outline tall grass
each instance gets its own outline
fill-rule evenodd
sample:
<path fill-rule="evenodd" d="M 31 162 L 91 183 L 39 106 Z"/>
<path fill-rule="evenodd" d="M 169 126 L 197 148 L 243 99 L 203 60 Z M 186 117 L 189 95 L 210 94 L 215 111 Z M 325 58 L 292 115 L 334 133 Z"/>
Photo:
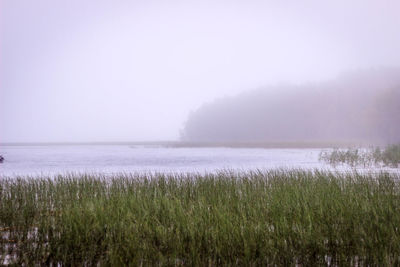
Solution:
<path fill-rule="evenodd" d="M 348 165 L 352 167 L 361 166 L 365 167 L 378 166 L 386 166 L 394 168 L 398 168 L 400 164 L 400 144 L 396 145 L 390 145 L 382 150 L 379 147 L 367 149 L 352 148 L 346 149 L 348 150 L 335 149 L 331 151 L 322 151 L 320 154 L 319 159 L 334 166 L 340 164 L 344 164 Z"/>
<path fill-rule="evenodd" d="M 82 175 L 60 176 L 54 179 L 46 178 L 33 179 L 29 178 L 0 179 L 0 263 L 35 265 L 97 265 L 271 265 L 396 265 L 400 264 L 400 174 L 335 173 L 316 171 L 274 171 L 241 173 L 225 172 L 203 175 L 121 175 L 110 178 L 100 176 Z"/>

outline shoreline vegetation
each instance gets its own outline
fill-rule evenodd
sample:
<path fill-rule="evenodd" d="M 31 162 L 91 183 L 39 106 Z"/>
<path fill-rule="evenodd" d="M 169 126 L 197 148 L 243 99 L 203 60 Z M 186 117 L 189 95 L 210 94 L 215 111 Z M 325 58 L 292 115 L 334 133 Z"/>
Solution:
<path fill-rule="evenodd" d="M 320 141 L 345 140 L 359 142 L 366 142 L 379 144 L 400 142 L 400 68 L 384 68 L 380 69 L 363 70 L 345 73 L 329 81 L 321 82 L 312 82 L 301 84 L 276 84 L 245 91 L 239 94 L 224 97 L 205 103 L 189 114 L 180 133 L 182 141 L 225 141 L 240 142 L 249 140 L 256 141 Z"/>
<path fill-rule="evenodd" d="M 400 144 L 392 144 L 394 145 L 389 145 L 382 149 L 379 147 L 372 147 L 368 149 L 357 148 L 339 149 L 335 149 L 331 151 L 322 151 L 319 156 L 319 160 L 329 164 L 333 166 L 342 165 L 346 165 L 352 167 L 362 166 L 363 167 L 385 167 L 398 168 L 400 165 Z"/>
<path fill-rule="evenodd" d="M 387 172 L 371 173 L 287 170 L 237 172 L 228 171 L 203 175 L 189 174 L 117 175 L 111 178 L 98 175 L 72 175 L 35 179 L 27 177 L 0 179 L 0 264 L 53 265 L 170 265 L 174 266 L 209 265 L 296 265 L 362 266 L 373 265 L 394 266 L 400 264 L 400 174 Z"/>

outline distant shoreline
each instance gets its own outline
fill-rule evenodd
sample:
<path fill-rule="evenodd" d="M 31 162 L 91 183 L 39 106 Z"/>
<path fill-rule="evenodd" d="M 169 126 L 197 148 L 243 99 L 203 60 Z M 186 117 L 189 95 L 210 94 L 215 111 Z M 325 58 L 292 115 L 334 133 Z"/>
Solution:
<path fill-rule="evenodd" d="M 123 142 L 8 142 L 0 143 L 0 147 L 3 146 L 64 146 L 87 145 L 107 145 L 150 146 L 158 146 L 170 148 L 205 148 L 209 147 L 216 148 L 220 147 L 237 148 L 310 148 L 330 148 L 353 147 L 369 147 L 372 145 L 365 142 L 338 141 L 324 142 L 305 142 L 301 141 L 297 142 L 201 142 L 179 141 L 125 141 Z"/>

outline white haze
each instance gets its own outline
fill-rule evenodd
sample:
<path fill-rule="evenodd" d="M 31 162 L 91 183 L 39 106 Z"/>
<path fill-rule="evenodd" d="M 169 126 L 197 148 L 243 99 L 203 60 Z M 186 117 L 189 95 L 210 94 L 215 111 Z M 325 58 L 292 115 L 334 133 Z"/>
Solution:
<path fill-rule="evenodd" d="M 60 142 L 172 140 L 179 138 L 179 132 L 189 113 L 208 101 L 258 87 L 285 82 L 298 83 L 330 79 L 345 71 L 386 66 L 400 66 L 400 4 L 399 0 L 273 1 L 235 0 L 167 1 L 34 0 L 0 0 L 0 142 Z"/>

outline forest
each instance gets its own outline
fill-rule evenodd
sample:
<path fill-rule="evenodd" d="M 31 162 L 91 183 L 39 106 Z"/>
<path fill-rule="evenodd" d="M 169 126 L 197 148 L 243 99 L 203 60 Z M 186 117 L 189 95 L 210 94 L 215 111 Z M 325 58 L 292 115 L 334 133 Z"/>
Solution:
<path fill-rule="evenodd" d="M 271 86 L 247 91 L 235 96 L 221 98 L 205 104 L 190 114 L 181 133 L 181 140 L 192 142 L 351 142 L 359 144 L 384 144 L 400 142 L 400 69 L 387 68 L 352 72 L 343 74 L 332 80 L 323 82 L 311 82 L 303 84 L 290 84 Z"/>

